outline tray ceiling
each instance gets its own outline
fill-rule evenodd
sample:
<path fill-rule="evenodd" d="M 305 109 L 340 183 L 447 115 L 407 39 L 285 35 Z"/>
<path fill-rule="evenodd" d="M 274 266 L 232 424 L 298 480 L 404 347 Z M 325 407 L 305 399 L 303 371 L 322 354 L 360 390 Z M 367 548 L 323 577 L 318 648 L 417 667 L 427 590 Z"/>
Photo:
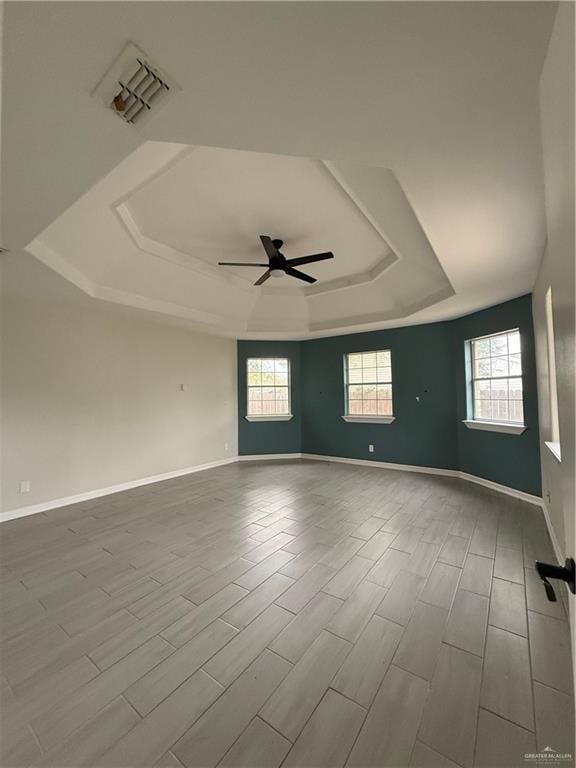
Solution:
<path fill-rule="evenodd" d="M 147 142 L 73 205 L 27 247 L 32 253 L 94 296 L 199 320 L 216 332 L 240 336 L 245 333 L 300 334 L 348 329 L 402 317 L 454 294 L 450 284 L 394 174 L 389 170 L 244 151 Z M 284 239 L 283 253 L 289 258 L 332 249 L 336 259 L 311 266 L 308 270 L 319 282 L 309 286 L 287 277 L 260 287 L 252 285 L 264 269 L 218 267 L 218 260 L 266 261 L 258 234 Z"/>

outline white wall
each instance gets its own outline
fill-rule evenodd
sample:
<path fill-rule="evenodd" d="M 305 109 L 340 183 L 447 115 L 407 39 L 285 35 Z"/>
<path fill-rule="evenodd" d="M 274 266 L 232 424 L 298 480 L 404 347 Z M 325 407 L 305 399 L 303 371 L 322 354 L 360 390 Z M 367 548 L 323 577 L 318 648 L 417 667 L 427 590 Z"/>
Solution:
<path fill-rule="evenodd" d="M 540 83 L 540 98 L 548 242 L 533 294 L 533 305 L 536 340 L 543 491 L 552 525 L 563 556 L 575 556 L 575 508 L 574 483 L 575 461 L 575 391 L 574 376 L 575 315 L 574 166 L 574 4 L 562 1 L 559 6 Z M 545 296 L 548 286 L 552 287 L 558 398 L 562 462 L 558 461 L 544 444 L 551 439 L 545 306 Z M 571 621 L 574 640 L 574 599 L 571 598 Z"/>
<path fill-rule="evenodd" d="M 2 257 L 2 315 L 3 507 L 6 511 L 237 455 L 236 382 L 236 341 L 199 334 L 153 314 L 93 300 L 27 254 L 21 253 Z M 19 481 L 31 480 L 31 493 L 20 494 Z"/>

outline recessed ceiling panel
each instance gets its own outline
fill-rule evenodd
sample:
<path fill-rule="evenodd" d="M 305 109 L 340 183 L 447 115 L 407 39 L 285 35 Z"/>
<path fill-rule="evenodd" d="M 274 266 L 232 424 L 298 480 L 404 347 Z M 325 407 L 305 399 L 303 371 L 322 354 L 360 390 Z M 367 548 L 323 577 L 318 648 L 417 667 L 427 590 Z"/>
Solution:
<path fill-rule="evenodd" d="M 135 192 L 125 203 L 140 232 L 145 236 L 214 266 L 221 260 L 266 262 L 266 257 L 259 240 L 259 234 L 284 240 L 283 252 L 288 259 L 329 250 L 335 253 L 335 260 L 308 267 L 309 274 L 323 280 L 332 280 L 374 268 L 388 249 L 387 243 L 350 196 L 334 178 L 323 163 L 314 160 L 248 152 L 200 147 L 193 150 L 182 160 Z M 249 268 L 226 268 L 252 284 L 258 275 Z"/>

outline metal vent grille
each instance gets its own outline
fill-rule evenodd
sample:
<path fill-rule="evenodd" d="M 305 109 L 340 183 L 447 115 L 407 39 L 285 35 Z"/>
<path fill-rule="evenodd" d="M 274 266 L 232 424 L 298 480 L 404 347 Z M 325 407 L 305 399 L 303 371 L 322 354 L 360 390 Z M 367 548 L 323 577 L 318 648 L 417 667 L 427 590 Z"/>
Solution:
<path fill-rule="evenodd" d="M 150 65 L 138 58 L 137 63 L 137 68 L 132 77 L 125 82 L 119 78 L 118 83 L 120 89 L 112 102 L 112 106 L 119 115 L 128 123 L 133 123 L 149 111 L 157 98 L 161 96 L 163 91 L 169 91 L 170 87 Z"/>
<path fill-rule="evenodd" d="M 169 77 L 156 66 L 148 55 L 133 43 L 128 43 L 94 90 L 93 95 L 100 100 L 126 123 L 140 125 L 144 123 L 164 105 L 178 88 L 173 79 Z"/>

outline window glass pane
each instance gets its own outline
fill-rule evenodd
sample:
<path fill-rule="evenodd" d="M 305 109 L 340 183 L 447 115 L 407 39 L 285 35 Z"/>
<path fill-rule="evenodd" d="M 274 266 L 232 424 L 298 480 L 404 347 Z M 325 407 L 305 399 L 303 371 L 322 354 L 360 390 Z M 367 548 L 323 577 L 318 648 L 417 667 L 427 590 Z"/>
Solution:
<path fill-rule="evenodd" d="M 377 415 L 378 411 L 377 400 L 363 400 L 363 415 Z"/>
<path fill-rule="evenodd" d="M 509 400 L 509 406 L 510 420 L 519 423 L 523 423 L 523 405 L 521 400 Z"/>
<path fill-rule="evenodd" d="M 362 353 L 362 368 L 375 368 L 377 364 L 377 352 L 368 352 L 366 353 Z"/>
<path fill-rule="evenodd" d="M 349 369 L 348 374 L 348 379 L 349 383 L 362 383 L 362 368 L 352 368 L 354 369 Z"/>
<path fill-rule="evenodd" d="M 473 346 L 473 352 L 475 357 L 477 358 L 490 356 L 490 339 L 480 339 L 472 342 Z"/>
<path fill-rule="evenodd" d="M 391 367 L 379 367 L 377 370 L 377 382 L 391 382 L 392 380 Z"/>
<path fill-rule="evenodd" d="M 491 369 L 490 358 L 482 358 L 474 360 L 474 378 L 489 378 L 491 374 Z"/>
<path fill-rule="evenodd" d="M 481 380 L 474 383 L 474 400 L 485 399 L 490 399 L 491 391 L 490 380 Z"/>
<path fill-rule="evenodd" d="M 368 368 L 364 367 L 363 370 L 363 379 L 362 377 L 363 382 L 368 383 L 377 382 L 376 373 L 376 368 L 372 367 Z"/>
<path fill-rule="evenodd" d="M 259 359 L 249 359 L 248 362 L 248 372 L 260 372 L 261 370 L 261 360 Z"/>
<path fill-rule="evenodd" d="M 379 384 L 377 388 L 377 400 L 386 399 L 392 399 L 392 388 L 391 384 Z"/>
<path fill-rule="evenodd" d="M 522 400 L 522 379 L 518 378 L 509 379 L 509 398 L 512 400 Z"/>
<path fill-rule="evenodd" d="M 508 376 L 508 357 L 504 356 L 500 356 L 496 357 L 491 357 L 491 373 L 492 377 L 504 376 Z"/>
<path fill-rule="evenodd" d="M 350 354 L 346 357 L 348 357 L 348 369 L 361 368 L 362 366 L 362 354 Z"/>
<path fill-rule="evenodd" d="M 351 415 L 362 415 L 362 400 L 350 400 L 349 403 L 349 408 L 348 413 Z"/>
<path fill-rule="evenodd" d="M 392 400 L 378 400 L 378 415 L 392 415 Z"/>
<path fill-rule="evenodd" d="M 280 372 L 276 371 L 274 375 L 274 384 L 277 386 L 288 386 L 288 376 L 287 372 Z"/>
<path fill-rule="evenodd" d="M 362 386 L 357 385 L 353 385 L 348 387 L 349 399 L 362 399 Z"/>
<path fill-rule="evenodd" d="M 288 369 L 288 363 L 287 359 L 281 359 L 279 358 L 274 360 L 274 365 L 276 373 L 286 373 L 287 375 Z"/>
<path fill-rule="evenodd" d="M 249 412 L 248 410 L 249 415 L 260 415 L 262 412 L 262 405 L 261 401 L 252 401 L 250 404 Z"/>
<path fill-rule="evenodd" d="M 493 412 L 493 416 L 496 421 L 508 421 L 509 417 L 508 400 L 494 400 L 492 404 Z"/>
<path fill-rule="evenodd" d="M 259 386 L 261 383 L 261 373 L 259 372 L 249 372 L 248 375 L 248 386 Z"/>
<path fill-rule="evenodd" d="M 377 356 L 377 366 L 379 367 L 383 366 L 384 367 L 389 367 L 391 364 L 391 354 L 389 350 L 384 351 L 376 352 Z"/>
<path fill-rule="evenodd" d="M 510 375 L 521 375 L 522 372 L 521 367 L 521 358 L 519 353 L 514 355 L 510 355 L 509 360 L 509 371 Z"/>
<path fill-rule="evenodd" d="M 368 400 L 376 399 L 377 386 L 374 384 L 370 385 L 365 385 L 363 388 L 363 399 Z"/>
<path fill-rule="evenodd" d="M 250 401 L 254 401 L 258 400 L 259 402 L 262 398 L 262 395 L 261 388 L 257 387 L 252 387 L 254 388 L 249 388 L 248 396 Z"/>
<path fill-rule="evenodd" d="M 494 400 L 508 399 L 508 383 L 506 379 L 496 379 L 491 381 L 491 399 Z"/>
<path fill-rule="evenodd" d="M 276 388 L 276 414 L 289 414 L 289 406 L 288 393 L 287 389 L 283 388 Z"/>
<path fill-rule="evenodd" d="M 492 402 L 489 400 L 481 400 L 476 402 L 476 412 L 475 414 L 476 418 L 486 420 L 492 420 Z"/>
<path fill-rule="evenodd" d="M 520 342 L 520 334 L 517 330 L 508 334 L 508 348 L 509 354 L 521 353 Z"/>
<path fill-rule="evenodd" d="M 500 355 L 504 355 L 508 353 L 507 339 L 507 335 L 500 335 L 491 337 L 490 341 L 491 347 L 491 356 Z"/>

